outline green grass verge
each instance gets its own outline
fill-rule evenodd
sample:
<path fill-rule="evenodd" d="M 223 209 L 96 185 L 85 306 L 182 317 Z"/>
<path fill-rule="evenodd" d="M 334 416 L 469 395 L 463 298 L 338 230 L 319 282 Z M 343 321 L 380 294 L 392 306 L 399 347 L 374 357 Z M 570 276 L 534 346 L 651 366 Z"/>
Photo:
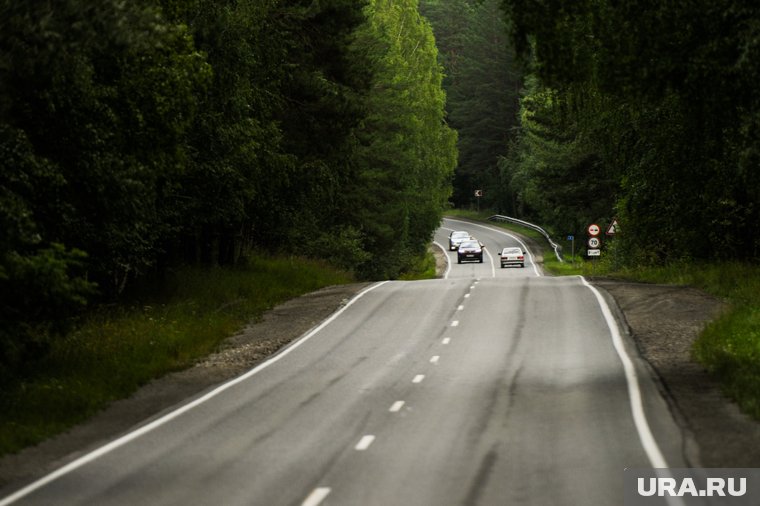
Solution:
<path fill-rule="evenodd" d="M 436 260 L 434 255 L 431 251 L 427 251 L 424 255 L 416 260 L 412 265 L 410 269 L 400 275 L 398 279 L 407 281 L 416 280 L 434 279 L 437 277 L 436 266 Z"/>
<path fill-rule="evenodd" d="M 535 239 L 543 247 L 544 269 L 555 275 L 571 275 L 604 276 L 642 282 L 691 286 L 700 289 L 727 302 L 729 308 L 715 320 L 707 325 L 696 341 L 692 354 L 720 383 L 725 394 L 736 402 L 743 411 L 756 419 L 760 420 L 760 266 L 737 262 L 713 264 L 689 262 L 682 262 L 656 267 L 622 267 L 612 260 L 588 261 L 580 257 L 573 260 L 565 256 L 566 262 L 562 263 L 556 260 L 552 249 L 540 234 L 510 224 L 492 223 Z M 485 221 L 492 214 L 486 211 L 479 213 L 457 211 L 446 214 Z M 570 244 L 563 244 L 567 253 Z"/>
<path fill-rule="evenodd" d="M 126 397 L 147 382 L 168 372 L 183 369 L 217 349 L 221 341 L 235 333 L 248 322 L 261 317 L 264 311 L 286 300 L 326 286 L 351 282 L 352 277 L 325 264 L 296 258 L 252 257 L 244 267 L 232 269 L 186 269 L 177 273 L 173 293 L 163 300 L 136 305 L 99 308 L 92 313 L 71 333 L 55 342 L 49 355 L 34 366 L 24 380 L 0 392 L 0 455 L 13 452 L 41 441 L 86 419 L 115 400 Z"/>

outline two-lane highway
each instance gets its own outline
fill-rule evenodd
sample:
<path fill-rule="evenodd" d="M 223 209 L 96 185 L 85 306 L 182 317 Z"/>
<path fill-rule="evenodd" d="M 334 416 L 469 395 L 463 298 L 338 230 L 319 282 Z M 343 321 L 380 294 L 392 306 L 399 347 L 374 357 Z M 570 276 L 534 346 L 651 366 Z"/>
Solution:
<path fill-rule="evenodd" d="M 525 268 L 500 269 L 498 261 L 457 265 L 454 251 L 449 253 L 452 265 L 446 279 L 415 282 L 387 282 L 373 285 L 335 315 L 265 364 L 155 420 L 6 499 L 1 504 L 48 505 L 404 505 L 606 505 L 622 503 L 623 469 L 658 465 L 685 466 L 680 453 L 682 437 L 656 387 L 630 345 L 622 339 L 603 298 L 580 278 L 544 278 L 529 256 Z M 496 228 L 446 220 L 435 238 L 445 248 L 450 230 L 470 230 L 494 256 L 501 247 L 523 244 Z"/>

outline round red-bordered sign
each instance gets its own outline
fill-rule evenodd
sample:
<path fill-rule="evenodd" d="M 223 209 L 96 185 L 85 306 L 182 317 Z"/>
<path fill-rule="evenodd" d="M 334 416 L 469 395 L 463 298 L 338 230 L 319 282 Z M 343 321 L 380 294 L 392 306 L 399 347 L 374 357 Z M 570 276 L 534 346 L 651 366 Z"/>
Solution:
<path fill-rule="evenodd" d="M 590 224 L 587 230 L 589 236 L 595 237 L 598 236 L 601 232 L 600 226 L 596 224 Z"/>

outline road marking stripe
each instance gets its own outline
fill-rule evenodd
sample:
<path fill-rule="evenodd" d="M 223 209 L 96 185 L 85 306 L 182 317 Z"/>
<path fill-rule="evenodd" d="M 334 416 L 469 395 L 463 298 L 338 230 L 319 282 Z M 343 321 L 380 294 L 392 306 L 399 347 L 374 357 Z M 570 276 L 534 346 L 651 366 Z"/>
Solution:
<path fill-rule="evenodd" d="M 317 506 L 331 493 L 331 489 L 327 487 L 316 488 L 304 501 L 301 506 Z"/>
<path fill-rule="evenodd" d="M 405 404 L 405 402 L 403 401 L 397 401 L 390 407 L 389 411 L 392 412 L 399 412 Z"/>
<path fill-rule="evenodd" d="M 439 362 L 440 356 L 434 356 L 430 359 L 430 363 L 437 364 Z"/>
<path fill-rule="evenodd" d="M 455 320 L 451 322 L 451 327 L 458 327 L 459 325 L 459 321 L 457 320 Z"/>
<path fill-rule="evenodd" d="M 464 295 L 464 298 L 468 298 L 472 295 L 469 293 L 468 293 Z"/>
<path fill-rule="evenodd" d="M 457 309 L 457 311 L 461 311 L 464 310 L 464 305 L 459 305 Z"/>
<path fill-rule="evenodd" d="M 442 343 L 443 345 L 447 345 L 451 342 L 451 338 L 447 338 L 449 337 L 442 339 Z"/>
<path fill-rule="evenodd" d="M 425 375 L 419 374 L 420 375 L 416 375 L 413 380 L 413 383 L 419 383 L 423 381 L 425 377 Z"/>
<path fill-rule="evenodd" d="M 591 290 L 596 298 L 610 332 L 614 347 L 623 365 L 627 383 L 632 414 L 642 445 L 653 468 L 665 468 L 669 467 L 659 448 L 648 424 L 644 410 L 635 368 L 625 349 L 617 324 L 608 305 L 598 290 L 589 283 L 583 276 L 579 276 L 583 284 Z"/>
<path fill-rule="evenodd" d="M 375 439 L 375 435 L 364 435 L 361 439 L 357 445 L 355 446 L 355 450 L 360 451 L 364 451 L 368 449 Z"/>
<path fill-rule="evenodd" d="M 248 372 L 228 382 L 221 385 L 199 398 L 103 446 L 77 459 L 6 497 L 0 500 L 0 506 L 7 506 L 30 494 L 34 491 L 75 470 L 113 451 L 169 422 L 220 394 L 230 388 L 246 380 L 280 360 L 305 343 L 340 316 L 350 307 L 366 294 L 389 282 L 384 281 L 373 285 L 359 293 L 344 306 L 319 325 L 284 349 Z"/>

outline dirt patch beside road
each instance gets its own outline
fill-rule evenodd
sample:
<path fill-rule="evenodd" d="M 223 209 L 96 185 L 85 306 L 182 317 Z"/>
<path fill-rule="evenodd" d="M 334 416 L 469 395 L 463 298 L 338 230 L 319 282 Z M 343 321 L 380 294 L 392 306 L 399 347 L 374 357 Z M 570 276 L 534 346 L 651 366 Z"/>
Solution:
<path fill-rule="evenodd" d="M 652 366 L 660 378 L 663 389 L 678 421 L 697 444 L 687 455 L 693 467 L 719 467 L 742 468 L 760 467 L 760 424 L 740 412 L 736 405 L 725 397 L 717 384 L 698 363 L 690 357 L 693 344 L 706 323 L 717 316 L 723 307 L 722 302 L 694 288 L 645 284 L 603 279 L 592 279 L 593 284 L 605 290 L 614 298 L 622 312 L 642 355 Z"/>

